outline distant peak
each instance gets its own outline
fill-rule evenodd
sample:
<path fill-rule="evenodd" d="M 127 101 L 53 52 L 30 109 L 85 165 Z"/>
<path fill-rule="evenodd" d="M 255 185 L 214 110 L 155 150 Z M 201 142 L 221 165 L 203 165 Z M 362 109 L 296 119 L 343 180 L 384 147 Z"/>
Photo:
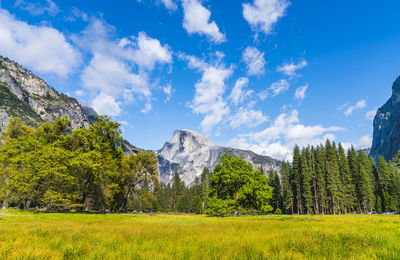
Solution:
<path fill-rule="evenodd" d="M 193 144 L 197 146 L 204 146 L 213 145 L 213 143 L 205 136 L 195 131 L 187 129 L 183 129 L 181 130 L 176 130 L 174 131 L 172 139 L 171 138 L 170 143 L 180 144 L 181 145 L 186 146 L 185 144 L 189 143 Z"/>
<path fill-rule="evenodd" d="M 400 75 L 394 82 L 392 87 L 393 95 L 400 96 Z"/>

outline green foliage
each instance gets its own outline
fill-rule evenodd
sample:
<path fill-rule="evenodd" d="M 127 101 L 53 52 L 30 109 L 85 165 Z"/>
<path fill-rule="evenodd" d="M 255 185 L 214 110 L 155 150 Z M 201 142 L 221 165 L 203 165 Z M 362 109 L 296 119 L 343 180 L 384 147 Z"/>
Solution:
<path fill-rule="evenodd" d="M 301 151 L 297 145 L 293 150 L 293 165 L 282 163 L 281 179 L 283 212 L 287 214 L 328 214 L 367 213 L 374 210 L 378 212 L 389 212 L 398 211 L 400 207 L 400 176 L 399 163 L 400 154 L 388 164 L 383 158 L 379 158 L 377 167 L 373 159 L 361 151 L 357 152 L 352 146 L 346 155 L 341 144 L 337 145 L 328 140 L 325 144 L 317 147 L 305 148 Z M 277 191 L 280 187 L 275 185 Z M 270 185 L 274 186 L 271 181 Z"/>
<path fill-rule="evenodd" d="M 272 196 L 272 188 L 268 184 L 268 179 L 262 171 L 258 170 L 254 170 L 252 165 L 246 162 L 242 159 L 226 154 L 221 157 L 221 161 L 215 166 L 213 175 L 210 178 L 209 198 L 208 201 L 207 213 L 213 215 L 229 215 L 235 213 L 250 211 L 261 212 L 263 213 L 272 211 L 274 209 L 268 204 Z"/>
<path fill-rule="evenodd" d="M 153 154 L 141 153 L 127 157 L 115 145 L 120 139 L 119 124 L 113 122 L 107 117 L 98 117 L 97 121 L 88 129 L 82 128 L 72 131 L 70 121 L 66 118 L 59 118 L 51 123 L 43 123 L 39 128 L 35 129 L 24 126 L 20 119 L 12 118 L 1 138 L 2 142 L 0 146 L 0 201 L 11 206 L 19 206 L 25 209 L 33 207 L 43 207 L 50 211 L 68 210 L 72 209 L 90 211 L 94 210 L 99 211 L 109 210 L 114 211 L 126 210 L 128 201 L 139 195 L 147 204 L 141 207 L 148 209 L 148 204 L 155 200 L 149 189 L 146 194 L 140 187 L 144 186 L 145 182 L 153 187 L 159 183 L 157 178 L 158 170 L 157 157 Z"/>

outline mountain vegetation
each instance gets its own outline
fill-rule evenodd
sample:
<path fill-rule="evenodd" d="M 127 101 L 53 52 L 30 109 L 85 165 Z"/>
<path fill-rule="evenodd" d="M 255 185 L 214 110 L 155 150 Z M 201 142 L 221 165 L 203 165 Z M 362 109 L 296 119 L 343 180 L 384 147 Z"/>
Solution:
<path fill-rule="evenodd" d="M 70 122 L 65 116 L 51 123 L 44 122 L 36 129 L 24 125 L 19 118 L 12 118 L 1 137 L 0 150 L 0 201 L 5 206 L 15 206 L 25 209 L 36 207 L 44 208 L 48 211 L 101 211 L 124 212 L 129 211 L 203 213 L 220 216 L 254 213 L 299 214 L 337 214 L 398 211 L 400 207 L 400 151 L 392 161 L 386 162 L 383 157 L 379 157 L 377 163 L 363 152 L 351 148 L 346 153 L 341 144 L 337 145 L 328 140 L 325 144 L 316 147 L 294 148 L 292 163 L 286 162 L 282 164 L 281 173 L 271 170 L 266 174 L 241 158 L 226 153 L 211 171 L 204 167 L 200 177 L 196 177 L 189 187 L 182 179 L 182 173 L 175 172 L 173 180 L 166 184 L 161 184 L 157 155 L 153 152 L 140 151 L 126 155 L 121 146 L 123 142 L 118 123 L 111 121 L 107 116 L 98 116 L 96 122 L 87 128 L 82 127 L 73 130 Z"/>
<path fill-rule="evenodd" d="M 377 212 L 391 212 L 400 210 L 400 174 L 399 167 L 400 152 L 391 162 L 386 162 L 382 155 L 378 160 L 377 164 L 362 151 L 357 151 L 352 147 L 346 154 L 341 144 L 337 145 L 328 140 L 325 144 L 315 147 L 300 148 L 296 146 L 293 153 L 293 163 L 283 163 L 281 174 L 281 182 L 277 181 L 278 173 L 270 173 L 270 184 L 274 189 L 274 195 L 271 202 L 275 209 L 287 214 L 337 214 Z"/>
<path fill-rule="evenodd" d="M 59 118 L 51 123 L 45 122 L 35 129 L 23 125 L 19 118 L 12 118 L 1 138 L 0 151 L 0 198 L 4 206 L 20 206 L 25 209 L 36 207 L 44 207 L 48 210 L 52 210 L 119 211 L 126 211 L 138 196 L 144 201 L 151 196 L 150 189 L 154 189 L 158 185 L 158 166 L 156 157 L 153 153 L 142 152 L 125 156 L 120 146 L 115 145 L 121 140 L 119 124 L 112 121 L 107 117 L 99 116 L 96 122 L 88 128 L 71 129 L 71 122 L 65 118 Z"/>

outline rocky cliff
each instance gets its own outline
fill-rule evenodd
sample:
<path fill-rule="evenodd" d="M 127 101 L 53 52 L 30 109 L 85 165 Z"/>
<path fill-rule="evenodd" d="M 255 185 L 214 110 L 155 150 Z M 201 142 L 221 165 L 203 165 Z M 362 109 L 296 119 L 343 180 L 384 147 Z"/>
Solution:
<path fill-rule="evenodd" d="M 392 95 L 388 101 L 380 108 L 378 110 L 376 115 L 374 119 L 373 140 L 371 151 L 371 154 L 375 160 L 381 155 L 387 160 L 391 160 L 396 153 L 400 150 L 400 77 L 398 77 L 393 84 L 392 89 Z"/>
<path fill-rule="evenodd" d="M 95 119 L 97 113 L 89 106 L 63 94 L 58 93 L 41 79 L 11 60 L 0 56 L 0 133 L 12 117 L 20 117 L 24 124 L 34 127 L 45 121 L 50 122 L 61 116 L 67 116 L 71 121 L 73 129 L 80 127 L 88 127 Z M 162 149 L 153 152 L 157 153 L 159 164 L 160 176 L 162 183 L 169 183 L 172 179 L 174 173 L 179 172 L 186 184 L 191 184 L 196 176 L 200 176 L 204 167 L 212 170 L 223 154 L 228 153 L 242 158 L 251 163 L 258 168 L 262 167 L 266 171 L 270 169 L 280 169 L 281 162 L 266 156 L 257 155 L 253 152 L 214 145 L 208 138 L 196 132 L 189 130 L 176 130 L 171 140 L 164 145 Z M 124 140 L 120 143 L 126 155 L 139 152 L 144 150 L 131 145 L 128 141 Z"/>
<path fill-rule="evenodd" d="M 79 103 L 78 101 L 68 96 L 59 93 L 48 85 L 45 81 L 36 76 L 16 63 L 6 58 L 0 56 L 0 131 L 9 121 L 11 117 L 20 117 L 25 124 L 31 126 L 36 126 L 45 121 L 51 122 L 60 116 L 67 116 L 71 121 L 73 129 L 81 126 L 88 127 L 91 121 L 90 116 Z"/>
<path fill-rule="evenodd" d="M 258 155 L 251 151 L 250 151 L 218 146 L 214 145 L 208 138 L 192 130 L 175 130 L 172 139 L 164 144 L 163 148 L 157 151 L 160 165 L 160 176 L 162 182 L 167 183 L 171 181 L 175 172 L 180 173 L 182 179 L 187 184 L 191 184 L 194 180 L 196 176 L 200 176 L 205 166 L 211 171 L 219 161 L 221 156 L 226 153 L 228 153 L 241 158 L 253 164 L 257 168 L 261 167 L 266 171 L 270 169 L 280 170 L 281 162 L 273 159 L 267 156 Z"/>

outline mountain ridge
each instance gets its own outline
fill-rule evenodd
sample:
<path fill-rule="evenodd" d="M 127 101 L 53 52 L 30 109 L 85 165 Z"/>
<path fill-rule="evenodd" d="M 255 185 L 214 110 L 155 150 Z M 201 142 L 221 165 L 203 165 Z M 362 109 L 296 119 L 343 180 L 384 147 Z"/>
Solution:
<path fill-rule="evenodd" d="M 43 80 L 10 59 L 0 56 L 0 133 L 12 117 L 20 117 L 25 125 L 35 127 L 44 122 L 50 122 L 61 116 L 68 116 L 73 129 L 80 127 L 87 127 L 96 120 L 97 113 L 93 108 L 86 104 L 68 96 L 58 92 Z M 242 158 L 251 163 L 258 168 L 279 170 L 281 162 L 270 157 L 257 154 L 251 151 L 219 146 L 215 145 L 205 136 L 195 131 L 188 129 L 174 131 L 171 139 L 165 143 L 161 149 L 153 151 L 158 157 L 160 180 L 164 183 L 170 183 L 175 172 L 179 172 L 183 180 L 189 185 L 194 181 L 195 177 L 199 177 L 204 167 L 212 170 L 223 154 L 228 153 Z M 126 140 L 122 140 L 120 144 L 126 155 L 135 154 L 145 150 L 132 145 Z"/>
<path fill-rule="evenodd" d="M 378 109 L 374 119 L 373 126 L 373 138 L 371 150 L 371 154 L 376 161 L 379 156 L 383 156 L 387 160 L 391 160 L 396 153 L 400 150 L 400 75 L 394 82 L 392 86 L 392 94 L 388 101 L 384 105 Z"/>

